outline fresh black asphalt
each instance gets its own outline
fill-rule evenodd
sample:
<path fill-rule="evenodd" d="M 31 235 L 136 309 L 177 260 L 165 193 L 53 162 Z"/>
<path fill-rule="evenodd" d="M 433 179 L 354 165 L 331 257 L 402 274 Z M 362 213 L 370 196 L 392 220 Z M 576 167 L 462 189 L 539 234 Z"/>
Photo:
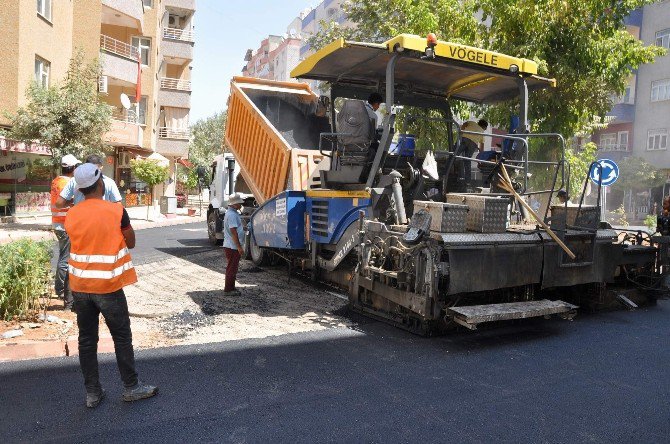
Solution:
<path fill-rule="evenodd" d="M 141 379 L 160 385 L 161 393 L 152 399 L 128 405 L 120 400 L 121 386 L 112 354 L 101 357 L 101 378 L 109 396 L 96 410 L 87 411 L 76 358 L 60 358 L 0 364 L 0 441 L 5 442 L 496 442 L 603 442 L 668 443 L 670 435 L 670 347 L 670 301 L 660 301 L 658 305 L 637 310 L 581 314 L 573 321 L 537 320 L 476 332 L 464 332 L 436 338 L 421 338 L 366 318 L 354 316 L 355 327 L 259 339 L 141 351 L 136 354 Z"/>

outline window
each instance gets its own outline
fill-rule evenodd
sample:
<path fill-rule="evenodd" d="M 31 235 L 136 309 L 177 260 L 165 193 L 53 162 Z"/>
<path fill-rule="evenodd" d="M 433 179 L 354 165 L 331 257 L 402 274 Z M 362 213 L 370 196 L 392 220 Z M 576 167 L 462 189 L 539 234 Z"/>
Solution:
<path fill-rule="evenodd" d="M 37 13 L 46 19 L 50 21 L 52 20 L 52 0 L 37 0 Z"/>
<path fill-rule="evenodd" d="M 599 149 L 603 151 L 611 151 L 616 149 L 617 139 L 617 133 L 609 133 L 607 134 L 602 134 L 600 137 Z"/>
<path fill-rule="evenodd" d="M 152 8 L 153 0 L 143 0 L 143 4 L 145 8 Z"/>
<path fill-rule="evenodd" d="M 142 96 L 140 101 L 138 104 L 138 117 L 137 122 L 142 125 L 146 125 L 147 100 L 147 96 Z"/>
<path fill-rule="evenodd" d="M 651 97 L 651 101 L 654 102 L 668 100 L 670 100 L 670 79 L 663 79 L 663 80 L 652 81 Z"/>
<path fill-rule="evenodd" d="M 141 60 L 142 65 L 148 66 L 150 61 L 151 49 L 151 39 L 143 37 L 132 37 L 131 43 L 133 47 L 137 48 L 140 52 Z"/>
<path fill-rule="evenodd" d="M 660 31 L 656 32 L 655 37 L 656 37 L 655 41 L 655 45 L 663 47 L 667 49 L 670 48 L 670 28 Z"/>
<path fill-rule="evenodd" d="M 50 63 L 47 61 L 37 56 L 36 55 L 34 67 L 35 75 L 35 80 L 40 86 L 44 87 L 48 87 L 49 83 Z"/>
<path fill-rule="evenodd" d="M 627 131 L 620 131 L 622 132 L 618 132 L 618 142 L 617 147 L 616 147 L 618 151 L 628 151 L 628 144 L 629 132 Z"/>
<path fill-rule="evenodd" d="M 657 129 L 653 130 L 648 130 L 648 137 L 647 150 L 663 150 L 667 149 L 667 145 L 668 133 L 667 129 Z"/>

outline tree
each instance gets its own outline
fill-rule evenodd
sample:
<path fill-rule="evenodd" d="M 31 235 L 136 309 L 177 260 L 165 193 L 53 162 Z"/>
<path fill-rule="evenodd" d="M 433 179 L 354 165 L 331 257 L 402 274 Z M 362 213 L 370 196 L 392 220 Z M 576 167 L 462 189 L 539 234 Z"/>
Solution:
<path fill-rule="evenodd" d="M 662 171 L 657 169 L 652 165 L 641 158 L 637 157 L 627 157 L 619 162 L 619 168 L 620 174 L 617 180 L 612 186 L 614 189 L 640 191 L 645 190 L 663 185 L 666 179 L 666 175 Z"/>
<path fill-rule="evenodd" d="M 150 205 L 147 206 L 147 221 L 149 217 L 149 208 L 152 202 L 153 204 L 154 188 L 155 186 L 165 181 L 169 178 L 169 168 L 166 166 L 162 166 L 157 160 L 149 159 L 142 159 L 138 160 L 131 160 L 131 169 L 133 174 L 141 181 L 147 183 L 150 189 Z"/>
<path fill-rule="evenodd" d="M 189 161 L 196 166 L 202 166 L 209 167 L 215 156 L 223 152 L 224 136 L 227 117 L 227 112 L 223 111 L 214 115 L 198 121 L 192 127 L 192 132 L 193 138 L 189 145 Z"/>
<path fill-rule="evenodd" d="M 14 139 L 26 142 L 38 141 L 50 147 L 54 165 L 58 165 L 62 156 L 72 154 L 81 159 L 88 154 L 102 152 L 106 146 L 102 136 L 110 129 L 111 107 L 100 100 L 97 91 L 97 82 L 101 71 L 97 59 L 85 65 L 83 50 L 77 50 L 70 61 L 67 73 L 63 81 L 45 88 L 33 82 L 26 92 L 28 103 L 14 114 L 7 114 L 12 126 L 8 136 Z"/>
<path fill-rule="evenodd" d="M 624 0 L 616 2 L 604 2 L 600 0 L 540 0 L 532 2 L 521 0 L 353 0 L 344 6 L 350 20 L 356 24 L 356 28 L 346 28 L 333 23 L 322 23 L 321 31 L 308 41 L 316 50 L 340 36 L 361 41 L 381 42 L 400 33 L 424 35 L 434 31 L 440 39 L 474 46 L 535 60 L 539 65 L 539 75 L 557 78 L 557 88 L 532 93 L 529 115 L 533 132 L 556 132 L 570 136 L 593 121 L 593 116 L 602 116 L 612 108 L 612 94 L 622 94 L 631 71 L 665 53 L 663 49 L 653 46 L 646 46 L 627 32 L 623 20 L 632 10 L 654 2 L 651 0 Z M 478 109 L 494 124 L 504 129 L 507 125 L 512 103 Z M 545 158 L 557 158 L 557 151 L 535 144 L 534 150 L 542 153 Z M 477 13 L 482 13 L 481 19 L 477 19 Z"/>
<path fill-rule="evenodd" d="M 570 182 L 566 191 L 571 198 L 576 199 L 581 195 L 586 178 L 589 173 L 589 166 L 596 160 L 597 146 L 591 142 L 585 145 L 581 150 L 572 147 L 566 148 L 565 157 L 570 167 Z"/>

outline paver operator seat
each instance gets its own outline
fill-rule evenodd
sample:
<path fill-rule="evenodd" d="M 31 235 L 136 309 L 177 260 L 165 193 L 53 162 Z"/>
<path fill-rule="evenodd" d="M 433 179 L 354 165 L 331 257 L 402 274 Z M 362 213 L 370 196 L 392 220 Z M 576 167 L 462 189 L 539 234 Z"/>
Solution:
<path fill-rule="evenodd" d="M 321 182 L 326 188 L 337 189 L 351 189 L 360 188 L 364 184 L 378 144 L 376 140 L 376 116 L 372 110 L 367 107 L 364 101 L 358 100 L 346 100 L 337 118 L 337 125 L 338 139 L 337 148 L 333 154 L 334 158 L 330 171 L 321 171 Z"/>

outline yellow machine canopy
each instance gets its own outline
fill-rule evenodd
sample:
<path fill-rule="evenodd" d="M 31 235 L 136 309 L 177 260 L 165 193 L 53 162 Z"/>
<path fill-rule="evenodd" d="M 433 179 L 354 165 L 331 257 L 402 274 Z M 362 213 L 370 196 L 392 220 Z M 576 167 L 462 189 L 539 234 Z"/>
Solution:
<path fill-rule="evenodd" d="M 394 72 L 395 86 L 407 92 L 439 98 L 451 98 L 479 103 L 492 103 L 513 98 L 519 95 L 519 78 L 524 78 L 530 90 L 555 86 L 555 80 L 537 76 L 537 64 L 533 61 L 472 47 L 441 41 L 435 41 L 434 58 L 426 57 L 427 39 L 418 36 L 403 34 L 381 44 L 354 42 L 338 39 L 301 62 L 291 73 L 291 77 L 317 80 L 354 87 L 374 87 L 385 82 L 387 65 L 394 53 L 399 55 Z"/>

